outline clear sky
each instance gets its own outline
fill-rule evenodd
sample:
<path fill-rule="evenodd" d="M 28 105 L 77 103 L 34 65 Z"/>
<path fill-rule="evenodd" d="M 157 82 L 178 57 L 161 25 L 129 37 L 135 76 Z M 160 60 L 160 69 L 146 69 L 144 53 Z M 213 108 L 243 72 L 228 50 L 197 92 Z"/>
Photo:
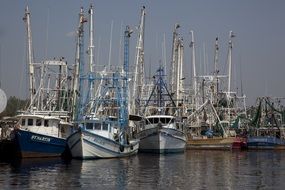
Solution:
<path fill-rule="evenodd" d="M 139 24 L 140 10 L 143 4 L 146 8 L 145 55 L 146 70 L 148 71 L 149 65 L 153 68 L 157 67 L 162 57 L 162 46 L 164 34 L 166 39 L 167 63 L 170 64 L 171 52 L 172 32 L 175 23 L 180 23 L 181 27 L 179 31 L 184 40 L 185 50 L 185 73 L 190 82 L 190 38 L 189 31 L 193 29 L 197 48 L 197 67 L 200 74 L 203 69 L 204 62 L 206 62 L 207 71 L 210 72 L 213 66 L 215 37 L 219 37 L 220 50 L 219 65 L 221 71 L 225 71 L 226 56 L 227 52 L 229 31 L 232 30 L 236 35 L 233 41 L 233 67 L 234 71 L 233 82 L 234 86 L 233 90 L 240 89 L 240 82 L 242 77 L 244 92 L 248 98 L 248 104 L 253 104 L 256 97 L 265 95 L 281 97 L 285 97 L 285 73 L 285 10 L 285 0 L 279 0 L 147 0 L 142 1 L 136 0 L 100 0 L 96 1 L 62 0 L 0 0 L 0 72 L 1 88 L 6 92 L 7 96 L 16 96 L 23 99 L 28 97 L 26 57 L 26 39 L 25 26 L 23 20 L 25 6 L 28 5 L 31 13 L 32 34 L 35 60 L 39 62 L 47 58 L 51 59 L 55 57 L 65 57 L 70 66 L 74 63 L 75 51 L 75 39 L 74 32 L 78 24 L 78 14 L 81 6 L 88 10 L 90 3 L 94 4 L 95 36 L 95 60 L 101 64 L 108 64 L 109 43 L 111 23 L 113 22 L 113 35 L 111 64 L 118 63 L 121 26 L 129 25 L 134 29 Z M 136 33 L 131 37 L 130 63 L 134 64 L 134 58 L 136 38 Z M 86 26 L 86 37 L 89 32 Z"/>

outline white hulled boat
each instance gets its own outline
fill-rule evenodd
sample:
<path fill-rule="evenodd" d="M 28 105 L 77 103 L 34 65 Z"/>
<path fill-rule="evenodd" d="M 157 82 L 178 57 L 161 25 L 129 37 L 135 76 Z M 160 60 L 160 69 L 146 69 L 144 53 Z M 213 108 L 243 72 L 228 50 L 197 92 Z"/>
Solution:
<path fill-rule="evenodd" d="M 179 129 L 178 124 L 175 120 L 175 117 L 168 115 L 153 115 L 145 117 L 146 123 L 143 130 L 139 132 L 140 144 L 140 148 L 139 150 L 143 152 L 166 153 L 184 152 L 185 148 L 186 140 L 186 136 L 182 129 Z"/>
<path fill-rule="evenodd" d="M 72 157 L 82 159 L 110 158 L 121 157 L 129 156 L 137 153 L 139 144 L 137 140 L 130 140 L 130 142 L 127 138 L 125 143 L 121 133 L 119 135 L 119 126 L 113 120 L 118 118 L 107 118 L 103 119 L 93 118 L 87 118 L 81 122 L 81 127 L 78 131 L 74 133 L 69 137 L 67 142 L 72 154 Z"/>
<path fill-rule="evenodd" d="M 72 157 L 80 159 L 91 159 L 104 158 L 125 157 L 138 153 L 139 141 L 135 139 L 131 140 L 132 138 L 129 127 L 128 110 L 128 53 L 130 33 L 129 27 L 126 28 L 125 35 L 125 42 L 124 65 L 123 72 L 114 72 L 106 73 L 106 71 L 98 73 L 94 73 L 92 60 L 93 54 L 93 40 L 92 33 L 93 29 L 92 24 L 92 16 L 93 12 L 92 5 L 89 11 L 90 17 L 90 31 L 89 62 L 90 66 L 89 81 L 88 100 L 86 104 L 82 103 L 82 100 L 79 101 L 81 106 L 78 116 L 78 120 L 79 130 L 74 133 L 67 139 L 67 143 L 72 155 Z M 94 83 L 99 80 L 98 84 L 97 93 L 94 93 Z M 82 94 L 84 88 L 80 88 L 80 93 Z M 81 72 L 79 79 L 81 79 L 83 75 Z"/>
<path fill-rule="evenodd" d="M 145 108 L 145 121 L 143 127 L 139 131 L 137 135 L 140 140 L 139 152 L 167 153 L 184 152 L 186 147 L 187 137 L 184 128 L 183 122 L 181 121 L 181 117 L 179 117 L 179 109 L 176 107 L 174 102 L 169 94 L 165 84 L 162 78 L 163 74 L 163 69 L 160 67 L 158 71 L 159 75 L 157 81 L 156 80 L 151 94 L 146 103 Z M 173 106 L 166 107 L 171 104 Z M 172 114 L 169 112 L 173 112 Z"/>

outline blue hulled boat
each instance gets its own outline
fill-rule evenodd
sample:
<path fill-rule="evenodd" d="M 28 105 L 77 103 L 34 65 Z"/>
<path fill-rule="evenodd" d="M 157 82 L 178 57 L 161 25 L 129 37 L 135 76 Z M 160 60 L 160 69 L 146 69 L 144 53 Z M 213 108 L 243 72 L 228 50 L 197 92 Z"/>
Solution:
<path fill-rule="evenodd" d="M 59 117 L 53 116 L 48 116 L 32 114 L 21 114 L 16 117 L 19 118 L 19 122 L 12 133 L 14 142 L 16 143 L 17 147 L 18 156 L 25 158 L 48 157 L 54 157 L 61 156 L 65 150 L 66 146 L 66 138 L 71 132 L 71 126 L 67 123 L 63 123 Z"/>
<path fill-rule="evenodd" d="M 247 145 L 248 149 L 285 149 L 285 140 L 276 137 L 270 136 L 255 136 L 253 137 L 248 137 L 247 140 Z"/>
<path fill-rule="evenodd" d="M 15 117 L 18 121 L 13 132 L 13 136 L 12 140 L 16 143 L 19 154 L 21 158 L 32 157 L 50 157 L 59 156 L 64 152 L 66 145 L 66 139 L 72 132 L 73 126 L 70 121 L 71 103 L 70 91 L 68 83 L 68 71 L 67 62 L 63 60 L 65 58 L 60 58 L 60 60 L 46 60 L 36 64 L 33 59 L 32 36 L 31 34 L 30 13 L 27 6 L 25 10 L 24 20 L 26 24 L 27 38 L 27 60 L 29 81 L 30 103 L 26 109 L 22 111 Z"/>
<path fill-rule="evenodd" d="M 281 103 L 282 98 L 259 97 L 257 100 L 258 105 L 253 119 L 250 124 L 251 124 L 249 131 L 249 135 L 247 138 L 247 145 L 248 149 L 285 149 L 285 112 L 284 108 Z"/>

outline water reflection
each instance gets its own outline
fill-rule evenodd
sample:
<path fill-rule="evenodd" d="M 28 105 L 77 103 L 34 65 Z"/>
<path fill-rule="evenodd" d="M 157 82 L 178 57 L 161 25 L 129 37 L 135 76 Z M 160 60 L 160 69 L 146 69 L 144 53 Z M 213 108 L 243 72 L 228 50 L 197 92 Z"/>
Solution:
<path fill-rule="evenodd" d="M 92 187 L 96 189 L 99 188 L 112 188 L 119 189 L 128 186 L 129 181 L 132 181 L 132 178 L 134 175 L 133 163 L 134 157 L 130 158 L 110 159 L 93 160 L 81 161 L 81 171 L 78 180 L 82 185 L 82 187 Z"/>
<path fill-rule="evenodd" d="M 183 154 L 171 154 L 167 155 L 147 154 L 141 154 L 128 158 L 115 159 L 93 160 L 81 161 L 83 160 L 63 160 L 59 158 L 53 159 L 36 159 L 16 160 L 9 162 L 0 162 L 0 185 L 1 189 L 35 189 L 39 188 L 50 189 L 74 189 L 78 188 L 107 189 L 282 189 L 285 184 L 284 178 L 285 174 L 285 152 L 264 151 L 260 152 L 256 151 L 238 151 L 234 152 L 226 151 L 188 151 Z"/>
<path fill-rule="evenodd" d="M 55 181 L 56 177 L 57 176 L 53 175 L 58 173 L 58 169 L 62 164 L 62 160 L 59 158 L 52 158 L 47 159 L 44 158 L 40 159 L 17 159 L 13 160 L 9 163 L 3 163 L 3 169 L 1 166 L 0 175 L 0 187 L 10 187 L 22 189 L 23 188 L 30 189 L 34 187 L 49 187 L 51 182 L 52 183 Z M 52 184 L 54 186 L 57 184 Z"/>

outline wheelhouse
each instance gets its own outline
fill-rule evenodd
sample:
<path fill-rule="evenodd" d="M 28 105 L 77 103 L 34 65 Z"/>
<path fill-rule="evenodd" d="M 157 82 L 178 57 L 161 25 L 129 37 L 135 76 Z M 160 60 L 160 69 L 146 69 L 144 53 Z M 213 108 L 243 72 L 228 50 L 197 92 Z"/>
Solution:
<path fill-rule="evenodd" d="M 158 115 L 156 116 L 152 116 L 146 117 L 146 125 L 153 124 L 157 124 L 159 123 L 164 124 L 168 124 L 175 123 L 175 118 L 172 116 L 162 116 Z"/>
<path fill-rule="evenodd" d="M 31 115 L 22 115 L 24 116 L 20 116 L 19 125 L 20 123 L 21 128 L 38 127 L 57 127 L 59 124 L 60 120 L 56 118 L 50 117 L 42 117 Z"/>

